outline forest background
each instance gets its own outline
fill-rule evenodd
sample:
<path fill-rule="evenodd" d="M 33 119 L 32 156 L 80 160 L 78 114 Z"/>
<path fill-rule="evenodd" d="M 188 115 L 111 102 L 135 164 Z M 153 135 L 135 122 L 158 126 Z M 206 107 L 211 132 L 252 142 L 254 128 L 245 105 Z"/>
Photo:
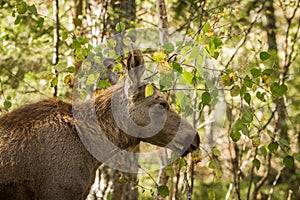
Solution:
<path fill-rule="evenodd" d="M 96 182 L 92 189 L 88 199 L 279 199 L 300 199 L 299 183 L 300 175 L 299 165 L 300 159 L 299 147 L 300 139 L 300 41 L 300 7 L 299 0 L 221 0 L 159 0 L 155 1 L 135 0 L 53 0 L 49 1 L 39 0 L 0 0 L 0 116 L 23 105 L 54 96 L 65 101 L 72 101 L 72 88 L 83 63 L 103 41 L 118 33 L 135 29 L 148 30 L 156 29 L 161 47 L 143 49 L 150 81 L 156 84 L 168 96 L 171 106 L 190 121 L 197 130 L 201 140 L 201 147 L 197 152 L 176 160 L 169 165 L 158 170 L 150 171 L 141 170 L 141 174 L 129 174 L 103 166 L 98 170 Z M 96 92 L 100 93 L 112 84 L 104 77 L 96 83 Z M 181 43 L 172 39 L 179 35 L 183 38 Z M 123 68 L 118 65 L 113 69 L 121 73 Z M 143 40 L 150 41 L 154 38 L 143 36 Z M 90 80 L 98 79 L 91 72 Z"/>

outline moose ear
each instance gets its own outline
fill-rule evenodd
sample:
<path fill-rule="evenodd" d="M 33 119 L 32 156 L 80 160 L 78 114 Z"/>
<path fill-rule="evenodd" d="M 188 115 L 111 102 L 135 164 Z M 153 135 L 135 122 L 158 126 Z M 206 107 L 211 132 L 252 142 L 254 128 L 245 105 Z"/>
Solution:
<path fill-rule="evenodd" d="M 142 53 L 141 52 L 135 45 L 131 44 L 129 47 L 129 56 L 127 62 L 127 71 L 126 84 L 129 84 L 126 86 L 130 89 L 134 89 L 138 88 L 141 84 L 141 78 L 145 70 L 145 64 Z"/>

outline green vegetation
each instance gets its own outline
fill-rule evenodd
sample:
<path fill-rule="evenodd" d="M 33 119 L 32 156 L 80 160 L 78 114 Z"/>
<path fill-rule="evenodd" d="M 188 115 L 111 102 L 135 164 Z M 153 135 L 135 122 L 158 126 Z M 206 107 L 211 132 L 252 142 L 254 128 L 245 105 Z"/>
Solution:
<path fill-rule="evenodd" d="M 112 71 L 120 74 L 119 79 L 123 79 L 122 72 L 123 58 L 114 51 L 117 47 L 116 41 L 112 39 L 100 45 L 103 40 L 125 30 L 129 31 L 123 40 L 124 44 L 130 43 L 129 35 L 132 28 L 158 28 L 160 23 L 167 25 L 169 34 L 161 48 L 152 49 L 148 48 L 142 49 L 147 64 L 146 79 L 164 92 L 169 99 L 170 105 L 190 121 L 198 131 L 201 138 L 201 148 L 191 155 L 178 159 L 162 170 L 140 174 L 132 181 L 113 175 L 106 169 L 106 180 L 113 182 L 121 182 L 133 189 L 138 189 L 140 199 L 153 199 L 157 196 L 176 199 L 276 199 L 299 199 L 300 159 L 300 51 L 300 6 L 298 0 L 257 0 L 225 1 L 205 0 L 164 0 L 168 21 L 160 21 L 155 1 L 133 0 L 126 2 L 132 7 L 126 7 L 123 3 L 117 4 L 115 0 L 96 1 L 68 0 L 63 1 L 0 0 L 0 116 L 23 105 L 54 96 L 69 102 L 72 98 L 72 91 L 74 80 L 85 81 L 87 88 L 97 80 L 95 95 L 111 85 L 107 76 L 101 76 L 107 72 L 106 68 L 92 69 L 103 62 L 105 57 L 115 58 L 116 64 Z M 158 43 L 158 39 L 140 35 L 135 35 L 137 44 L 143 39 Z M 154 85 L 147 84 L 145 96 L 152 96 Z M 115 191 L 109 187 L 105 198 L 111 199 Z M 79 94 L 85 99 L 88 91 L 83 87 Z M 79 68 L 91 67 L 83 72 Z M 53 2 L 58 3 L 58 8 L 54 6 Z"/>

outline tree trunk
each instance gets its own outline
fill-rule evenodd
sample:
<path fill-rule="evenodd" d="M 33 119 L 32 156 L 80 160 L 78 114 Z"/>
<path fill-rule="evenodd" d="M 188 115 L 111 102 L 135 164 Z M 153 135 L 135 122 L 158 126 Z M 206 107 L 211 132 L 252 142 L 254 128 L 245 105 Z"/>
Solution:
<path fill-rule="evenodd" d="M 54 39 L 53 37 L 54 46 L 53 59 L 52 63 L 54 66 L 58 64 L 59 60 L 59 42 L 60 44 L 59 37 L 60 24 L 59 17 L 59 2 L 58 0 L 54 0 L 53 3 L 53 15 L 55 22 Z M 58 96 L 58 85 L 57 87 L 58 81 L 55 81 L 56 83 L 53 87 L 54 91 L 53 92 L 53 96 L 56 97 Z M 58 79 L 58 74 L 57 70 L 54 70 L 53 72 L 55 77 L 53 78 L 56 80 Z M 52 82 L 54 83 L 54 81 Z"/>
<path fill-rule="evenodd" d="M 138 179 L 136 173 L 130 173 L 122 172 L 118 170 L 110 170 L 110 174 L 113 187 L 112 190 L 112 200 L 137 200 L 139 194 L 136 185 Z M 113 11 L 114 15 L 107 18 L 107 26 L 109 31 L 111 35 L 116 33 L 115 27 L 117 23 L 122 22 L 126 25 L 126 29 L 133 27 L 131 22 L 135 22 L 136 18 L 136 4 L 135 0 L 110 0 L 110 6 Z M 138 157 L 132 157 L 131 159 L 125 162 L 133 162 L 131 163 L 137 162 Z"/>
<path fill-rule="evenodd" d="M 80 17 L 79 16 L 83 14 L 83 0 L 73 0 L 73 4 L 72 21 L 74 30 L 78 29 L 79 28 L 83 28 L 82 25 L 82 21 Z M 75 67 L 75 75 L 77 74 L 80 68 L 82 62 L 76 62 L 74 58 L 72 61 Z"/>
<path fill-rule="evenodd" d="M 159 26 L 160 40 L 160 44 L 163 45 L 168 42 L 168 23 L 166 7 L 165 2 L 164 0 L 157 0 L 156 3 L 157 10 L 157 14 L 159 19 Z"/>
<path fill-rule="evenodd" d="M 159 26 L 159 31 L 160 45 L 162 46 L 166 43 L 168 42 L 168 24 L 166 7 L 165 2 L 164 0 L 156 0 L 157 16 L 158 16 Z M 161 163 L 159 164 L 161 165 L 160 168 L 158 176 L 158 184 L 159 186 L 164 185 L 166 185 L 170 177 L 167 175 L 166 171 L 167 170 L 163 167 L 166 166 L 167 160 L 166 162 L 167 156 L 166 150 L 165 152 L 165 156 L 161 156 L 160 159 Z M 156 191 L 156 199 L 157 199 L 161 200 L 165 198 L 159 196 L 158 193 L 158 191 Z"/>

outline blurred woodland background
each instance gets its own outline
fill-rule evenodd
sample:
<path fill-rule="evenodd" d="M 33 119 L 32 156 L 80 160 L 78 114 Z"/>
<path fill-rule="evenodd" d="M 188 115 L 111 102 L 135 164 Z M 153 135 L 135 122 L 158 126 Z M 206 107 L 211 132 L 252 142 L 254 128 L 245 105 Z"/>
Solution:
<path fill-rule="evenodd" d="M 201 139 L 201 148 L 194 154 L 176 160 L 170 165 L 159 170 L 135 174 L 128 174 L 102 166 L 98 171 L 96 183 L 92 189 L 88 199 L 216 199 L 272 199 L 283 200 L 300 199 L 300 155 L 299 151 L 300 135 L 300 22 L 300 0 L 172 0 L 51 0 L 0 0 L 0 116 L 23 105 L 54 96 L 65 101 L 72 101 L 72 87 L 81 65 L 87 57 L 93 53 L 92 49 L 111 36 L 119 32 L 136 28 L 160 28 L 162 49 L 144 49 L 145 60 L 156 64 L 148 69 L 151 79 L 169 98 L 170 104 L 197 128 Z M 100 93 L 111 84 L 105 77 L 97 83 L 97 92 Z M 170 39 L 179 33 L 183 38 L 190 38 L 192 43 L 175 43 Z M 194 59 L 203 60 L 203 55 L 211 61 L 213 67 L 206 63 L 187 64 Z M 204 49 L 194 48 L 194 44 L 201 45 Z M 114 69 L 122 72 L 121 67 Z M 181 56 L 186 59 L 179 62 Z"/>

